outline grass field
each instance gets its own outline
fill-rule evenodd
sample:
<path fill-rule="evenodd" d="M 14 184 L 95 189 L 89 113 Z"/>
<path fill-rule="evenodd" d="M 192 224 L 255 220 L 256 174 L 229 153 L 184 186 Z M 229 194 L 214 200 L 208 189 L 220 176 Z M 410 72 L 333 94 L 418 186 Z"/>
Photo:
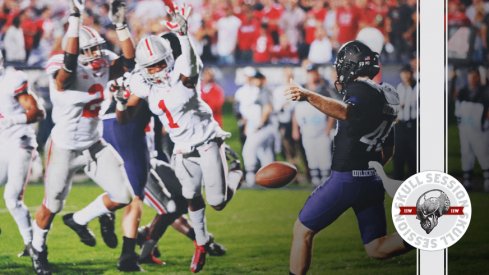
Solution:
<path fill-rule="evenodd" d="M 223 257 L 210 257 L 202 274 L 288 274 L 288 257 L 293 225 L 299 211 L 312 190 L 310 187 L 293 185 L 289 188 L 280 190 L 241 190 L 228 207 L 223 212 L 217 212 L 208 208 L 207 216 L 210 230 L 215 236 L 217 241 L 226 246 L 228 253 Z M 371 260 L 364 253 L 353 212 L 349 210 L 329 227 L 318 234 L 315 240 L 313 261 L 310 274 L 416 274 L 416 252 L 412 251 L 408 254 L 384 261 Z M 74 185 L 63 212 L 55 220 L 50 234 L 48 238 L 49 258 L 56 274 L 118 274 L 115 265 L 121 249 L 109 249 L 101 242 L 98 221 L 93 221 L 90 226 L 97 236 L 98 244 L 93 248 L 84 246 L 73 233 L 63 225 L 60 216 L 65 213 L 75 211 L 83 207 L 100 193 L 101 189 L 91 183 L 79 183 Z M 489 208 L 489 202 L 487 194 L 476 192 L 471 194 L 473 209 L 472 223 L 463 239 L 449 250 L 449 269 L 451 274 L 487 274 L 487 260 L 489 256 L 489 220 L 486 213 Z M 19 258 L 15 256 L 23 247 L 21 239 L 13 220 L 5 208 L 4 202 L 0 199 L 0 226 L 2 230 L 0 237 L 0 274 L 31 274 L 30 258 Z M 170 228 L 159 245 L 167 265 L 163 267 L 158 266 L 142 265 L 148 274 L 189 274 L 189 264 L 193 251 L 193 243 Z M 42 200 L 43 188 L 41 184 L 31 184 L 26 191 L 25 201 L 33 213 Z M 236 124 L 229 114 L 225 119 L 225 128 L 235 135 L 229 142 L 231 146 L 239 151 L 240 146 L 236 133 Z M 155 212 L 145 206 L 142 224 L 150 221 Z M 457 160 L 456 146 L 452 144 L 449 156 L 453 162 Z M 386 205 L 388 221 L 390 220 L 390 199 L 386 199 Z M 388 231 L 395 231 L 390 221 Z M 450 135 L 456 134 L 455 129 L 450 129 Z M 120 225 L 116 231 L 121 236 Z M 457 163 L 451 163 L 452 167 L 456 168 Z"/>

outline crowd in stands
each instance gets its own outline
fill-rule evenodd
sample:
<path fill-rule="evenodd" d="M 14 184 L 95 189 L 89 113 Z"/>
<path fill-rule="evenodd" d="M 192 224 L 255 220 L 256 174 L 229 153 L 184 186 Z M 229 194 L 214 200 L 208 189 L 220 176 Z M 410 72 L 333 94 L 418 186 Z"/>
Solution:
<path fill-rule="evenodd" d="M 185 0 L 193 9 L 189 24 L 194 43 L 204 62 L 222 64 L 270 63 L 277 64 L 299 64 L 302 60 L 307 59 L 319 64 L 332 62 L 335 53 L 344 42 L 354 39 L 361 28 L 375 27 L 383 33 L 388 56 L 382 62 L 406 62 L 416 47 L 416 0 L 210 0 Z M 42 66 L 52 53 L 60 50 L 67 16 L 68 1 L 58 0 L 0 0 L 0 21 L 1 47 L 8 63 Z M 128 21 L 131 31 L 136 39 L 148 33 L 158 33 L 166 30 L 160 22 L 166 15 L 166 8 L 162 0 L 127 0 L 129 10 Z M 108 18 L 109 1 L 101 0 L 86 0 L 86 16 L 83 23 L 97 29 L 106 40 L 108 48 L 117 51 L 114 47 L 117 38 Z M 473 17 L 473 9 L 469 6 L 466 13 L 469 18 Z"/>

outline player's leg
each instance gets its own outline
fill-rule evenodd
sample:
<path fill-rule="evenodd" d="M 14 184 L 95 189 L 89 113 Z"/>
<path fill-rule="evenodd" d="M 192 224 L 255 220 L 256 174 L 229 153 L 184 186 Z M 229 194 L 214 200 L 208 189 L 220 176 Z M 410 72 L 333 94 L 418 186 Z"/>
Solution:
<path fill-rule="evenodd" d="M 353 208 L 357 217 L 358 225 L 361 233 L 361 237 L 366 251 L 369 256 L 375 259 L 386 259 L 409 251 L 412 247 L 406 244 L 400 236 L 396 233 L 387 236 L 387 228 L 384 204 L 384 189 L 379 178 L 374 177 L 371 182 L 364 181 L 357 185 L 361 195 L 360 194 Z"/>
<path fill-rule="evenodd" d="M 291 274 L 303 274 L 307 273 L 311 261 L 312 243 L 314 235 L 336 220 L 345 210 L 349 208 L 357 193 L 352 187 L 348 185 L 351 178 L 351 173 L 334 171 L 326 183 L 317 187 L 313 193 L 309 197 L 301 211 L 294 227 L 292 244 L 290 254 L 290 261 L 289 266 Z"/>
<path fill-rule="evenodd" d="M 250 133 L 247 137 L 244 143 L 242 151 L 242 155 L 244 164 L 245 172 L 245 181 L 247 187 L 253 187 L 255 184 L 255 174 L 258 162 L 257 155 L 257 151 L 260 144 L 258 137 L 256 133 Z"/>
<path fill-rule="evenodd" d="M 241 170 L 236 170 L 228 172 L 227 164 L 225 154 L 224 146 L 218 142 L 213 142 L 198 147 L 198 151 L 200 155 L 200 164 L 206 196 L 207 203 L 215 209 L 219 211 L 223 209 L 235 193 L 242 176 Z"/>
<path fill-rule="evenodd" d="M 275 157 L 274 148 L 274 131 L 273 133 L 274 128 L 270 125 L 260 130 L 258 134 L 260 138 L 260 145 L 257 152 L 257 157 L 259 161 L 261 167 L 265 166 L 269 164 L 274 161 Z"/>
<path fill-rule="evenodd" d="M 483 184 L 485 192 L 489 192 L 489 130 L 484 131 L 480 131 L 476 136 L 473 141 L 474 152 L 476 156 L 482 171 L 483 177 Z"/>
<path fill-rule="evenodd" d="M 23 201 L 23 193 L 28 181 L 33 155 L 33 149 L 18 148 L 15 154 L 11 155 L 11 159 L 8 168 L 8 180 L 5 188 L 4 195 L 5 204 L 7 208 L 17 224 L 20 233 L 23 239 L 26 248 L 32 240 L 32 236 L 31 217 L 28 209 Z M 18 255 L 21 256 L 28 256 L 23 253 Z"/>
<path fill-rule="evenodd" d="M 36 212 L 34 220 L 32 223 L 33 235 L 32 241 L 29 247 L 29 253 L 31 256 L 34 269 L 37 273 L 49 273 L 49 264 L 47 258 L 46 238 L 55 215 L 61 211 L 64 205 L 66 197 L 71 189 L 72 179 L 75 172 L 79 169 L 82 162 L 80 158 L 81 156 L 78 152 L 59 148 L 50 140 L 47 144 L 46 169 L 45 174 L 44 197 L 43 202 Z"/>
<path fill-rule="evenodd" d="M 311 182 L 314 186 L 318 186 L 322 183 L 321 179 L 320 170 L 320 165 L 319 161 L 321 157 L 325 157 L 324 155 L 325 151 L 323 147 L 315 143 L 320 142 L 320 138 L 309 137 L 303 136 L 302 138 L 302 142 L 306 156 L 309 173 L 311 178 Z"/>
<path fill-rule="evenodd" d="M 461 163 L 463 174 L 463 184 L 466 189 L 470 189 L 472 185 L 471 180 L 472 182 L 472 176 L 473 168 L 475 164 L 475 155 L 473 149 L 471 145 L 470 134 L 471 130 L 465 127 L 459 126 L 460 149 L 461 157 Z"/>
<path fill-rule="evenodd" d="M 190 267 L 192 272 L 199 272 L 205 264 L 206 251 L 205 246 L 209 240 L 209 236 L 207 230 L 205 216 L 205 203 L 201 193 L 202 172 L 200 164 L 201 159 L 197 157 L 184 156 L 178 153 L 175 157 L 175 173 L 182 186 L 182 195 L 187 199 L 188 205 L 189 218 L 193 225 L 196 237 L 196 246 Z"/>

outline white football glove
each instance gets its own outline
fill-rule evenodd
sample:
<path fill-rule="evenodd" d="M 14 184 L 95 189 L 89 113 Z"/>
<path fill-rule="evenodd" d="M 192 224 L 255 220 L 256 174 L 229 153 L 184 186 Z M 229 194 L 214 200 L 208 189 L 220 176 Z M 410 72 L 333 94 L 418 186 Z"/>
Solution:
<path fill-rule="evenodd" d="M 170 30 L 170 31 L 175 32 L 183 36 L 187 35 L 188 31 L 188 19 L 191 12 L 191 7 L 185 4 L 184 4 L 180 7 L 177 6 L 174 12 L 172 12 L 167 6 L 167 12 L 169 13 L 171 17 L 171 21 L 167 21 L 165 20 L 161 21 L 162 24 Z"/>
<path fill-rule="evenodd" d="M 71 0 L 70 3 L 70 13 L 73 14 L 82 14 L 85 8 L 85 0 Z"/>
<path fill-rule="evenodd" d="M 125 25 L 126 4 L 125 0 L 111 0 L 109 6 L 110 6 L 109 17 L 109 18 L 114 25 L 119 29 L 119 28 L 123 28 Z"/>
<path fill-rule="evenodd" d="M 116 107 L 118 111 L 123 111 L 127 109 L 127 103 L 131 93 L 128 86 L 126 82 L 129 73 L 125 73 L 124 75 L 112 81 L 111 82 L 109 89 L 110 91 L 113 95 L 114 99 L 117 103 Z"/>

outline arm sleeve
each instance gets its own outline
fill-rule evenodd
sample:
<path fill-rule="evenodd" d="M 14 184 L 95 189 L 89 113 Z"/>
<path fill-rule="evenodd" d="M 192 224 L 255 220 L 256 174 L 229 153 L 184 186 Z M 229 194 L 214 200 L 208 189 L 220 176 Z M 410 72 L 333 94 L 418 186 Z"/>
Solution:
<path fill-rule="evenodd" d="M 195 53 L 195 51 L 191 42 L 188 36 L 179 36 L 182 54 L 175 60 L 175 66 L 174 70 L 178 73 L 187 77 L 192 77 L 198 75 L 203 66 L 202 67 L 202 62 L 199 57 Z"/>
<path fill-rule="evenodd" d="M 353 89 L 349 91 L 345 100 L 345 103 L 349 105 L 349 114 L 348 114 L 350 118 L 355 119 L 361 118 L 364 114 L 365 115 L 368 109 L 370 100 L 368 95 L 367 93 L 371 91 L 361 91 L 357 88 L 358 89 Z"/>
<path fill-rule="evenodd" d="M 137 72 L 139 71 L 133 71 L 130 75 L 128 80 L 126 80 L 128 84 L 128 88 L 131 93 L 138 97 L 142 99 L 147 100 L 147 99 L 149 95 L 150 88 L 144 81 L 143 77 L 138 73 Z"/>

